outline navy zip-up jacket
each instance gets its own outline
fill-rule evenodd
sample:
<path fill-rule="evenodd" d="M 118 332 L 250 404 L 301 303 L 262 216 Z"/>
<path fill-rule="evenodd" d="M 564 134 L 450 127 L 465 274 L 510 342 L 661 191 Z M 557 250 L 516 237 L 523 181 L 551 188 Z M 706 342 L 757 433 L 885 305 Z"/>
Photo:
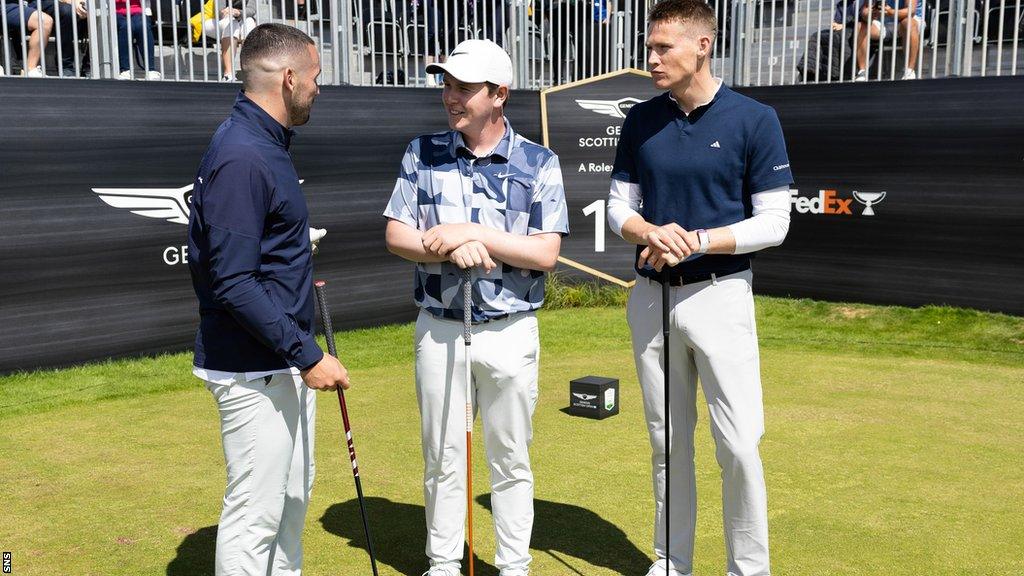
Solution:
<path fill-rule="evenodd" d="M 308 229 L 308 211 L 288 149 L 293 134 L 240 92 L 230 116 L 216 130 L 196 176 L 190 213 L 188 247 L 190 273 L 200 306 L 200 322 L 195 345 L 194 365 L 204 369 L 238 372 L 266 371 L 294 367 L 304 369 L 314 366 L 324 355 L 314 339 L 314 312 L 311 251 Z"/>

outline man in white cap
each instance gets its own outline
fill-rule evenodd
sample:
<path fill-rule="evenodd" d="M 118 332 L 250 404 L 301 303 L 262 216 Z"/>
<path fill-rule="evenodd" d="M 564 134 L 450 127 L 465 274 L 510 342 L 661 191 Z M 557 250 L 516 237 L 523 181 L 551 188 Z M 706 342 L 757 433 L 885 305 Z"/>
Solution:
<path fill-rule="evenodd" d="M 444 73 L 443 103 L 448 115 L 449 131 L 419 137 L 410 142 L 387 210 L 386 242 L 390 251 L 415 263 L 415 299 L 420 309 L 415 336 L 417 394 L 421 419 L 427 535 L 428 576 L 457 576 L 461 571 L 467 503 L 465 414 L 461 409 L 466 403 L 463 332 L 463 304 L 460 269 L 471 269 L 473 330 L 471 367 L 475 410 L 480 411 L 491 478 L 491 499 L 497 545 L 495 564 L 502 576 L 526 576 L 529 572 L 529 547 L 533 521 L 533 477 L 529 457 L 533 413 L 538 397 L 539 340 L 535 311 L 543 304 L 545 272 L 555 267 L 562 237 L 569 231 L 559 160 L 551 151 L 522 137 L 512 129 L 503 112 L 513 74 L 510 57 L 494 42 L 470 39 L 459 44 L 443 64 L 430 64 L 427 73 Z"/>

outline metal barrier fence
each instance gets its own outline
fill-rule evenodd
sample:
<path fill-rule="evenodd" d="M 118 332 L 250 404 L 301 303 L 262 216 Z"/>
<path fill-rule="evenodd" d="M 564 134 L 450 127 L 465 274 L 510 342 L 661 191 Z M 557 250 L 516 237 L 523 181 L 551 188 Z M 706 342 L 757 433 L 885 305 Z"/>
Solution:
<path fill-rule="evenodd" d="M 489 38 L 501 44 L 512 54 L 518 88 L 539 89 L 629 67 L 645 69 L 646 15 L 656 1 L 650 0 L 1 0 L 0 74 L 43 76 L 200 81 L 234 81 L 238 49 L 248 31 L 258 23 L 281 22 L 301 28 L 317 41 L 323 68 L 322 84 L 430 86 L 438 82 L 423 70 L 465 38 Z M 711 61 L 712 73 L 737 86 L 1017 74 L 1024 50 L 1024 0 L 725 0 L 709 0 L 719 20 Z"/>

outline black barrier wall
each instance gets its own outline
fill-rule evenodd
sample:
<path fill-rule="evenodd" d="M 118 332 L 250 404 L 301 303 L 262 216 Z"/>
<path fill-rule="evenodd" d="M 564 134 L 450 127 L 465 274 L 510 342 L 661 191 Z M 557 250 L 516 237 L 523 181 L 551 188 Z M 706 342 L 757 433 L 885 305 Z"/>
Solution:
<path fill-rule="evenodd" d="M 101 358 L 186 349 L 193 342 L 198 315 L 185 258 L 186 231 L 183 201 L 213 131 L 230 111 L 239 85 L 0 79 L 0 199 L 0 371 L 67 364 Z M 323 87 L 308 125 L 297 128 L 291 151 L 307 198 L 311 225 L 329 230 L 314 261 L 316 277 L 327 280 L 335 328 L 350 328 L 413 319 L 412 265 L 386 252 L 382 213 L 392 190 L 406 144 L 416 135 L 447 129 L 446 117 L 440 102 L 440 90 L 375 88 Z M 536 93 L 512 93 L 507 112 L 517 131 L 539 141 L 539 104 Z M 152 217 L 136 214 L 148 210 Z"/>
<path fill-rule="evenodd" d="M 757 256 L 754 288 L 763 293 L 834 300 L 904 305 L 944 304 L 1024 315 L 1024 77 L 1011 77 L 844 84 L 830 86 L 762 88 L 741 91 L 776 107 L 784 129 L 796 183 L 790 232 L 784 245 Z"/>
<path fill-rule="evenodd" d="M 1024 315 L 1024 145 L 1024 78 L 1019 77 L 738 89 L 742 93 L 773 106 L 780 116 L 796 181 L 791 191 L 793 211 L 789 235 L 782 246 L 759 253 L 754 260 L 756 291 L 769 294 L 900 305 L 950 304 Z M 605 200 L 622 114 L 634 101 L 646 100 L 657 93 L 644 73 L 626 72 L 597 81 L 553 89 L 543 94 L 548 144 L 561 155 L 574 237 L 561 253 L 578 263 L 623 280 L 632 280 L 634 249 L 609 230 L 593 208 Z"/>
<path fill-rule="evenodd" d="M 184 256 L 186 192 L 211 133 L 230 110 L 237 88 L 225 85 L 0 79 L 0 371 L 62 365 L 100 358 L 186 349 L 192 342 L 197 316 Z M 793 222 L 786 244 L 757 256 L 755 288 L 761 293 L 909 305 L 939 303 L 1024 314 L 1024 207 L 1024 113 L 1020 112 L 1024 78 L 970 79 L 748 89 L 741 91 L 776 107 L 783 124 L 796 177 Z M 336 326 L 342 329 L 411 319 L 411 265 L 385 252 L 381 213 L 390 193 L 405 145 L 414 135 L 446 128 L 438 89 L 323 88 L 309 125 L 299 128 L 292 150 L 310 207 L 312 224 L 330 230 L 315 261 L 317 276 L 328 280 Z M 516 92 L 507 111 L 516 129 L 532 139 L 541 141 L 539 99 L 536 93 Z M 573 207 L 570 228 L 590 231 L 567 238 L 565 252 L 581 256 L 594 249 L 594 215 Z M 629 257 L 594 260 L 618 277 L 628 277 Z M 603 199 L 608 183 L 602 177 L 587 194 Z M 622 241 L 608 232 L 608 244 Z M 874 216 L 863 214 L 870 202 Z"/>

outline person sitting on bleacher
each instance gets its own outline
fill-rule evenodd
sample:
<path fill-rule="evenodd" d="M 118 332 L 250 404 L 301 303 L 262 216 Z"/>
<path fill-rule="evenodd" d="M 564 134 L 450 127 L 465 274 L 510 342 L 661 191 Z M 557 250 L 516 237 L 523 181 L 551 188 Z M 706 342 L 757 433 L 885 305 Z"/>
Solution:
<path fill-rule="evenodd" d="M 874 0 L 873 3 L 861 2 L 860 17 L 857 24 L 857 40 L 856 61 L 857 71 L 854 81 L 866 81 L 868 77 L 867 69 L 869 37 L 881 44 L 895 32 L 903 41 L 904 50 L 908 52 L 907 63 L 902 75 L 903 80 L 916 79 L 916 66 L 922 31 L 924 27 L 924 0 Z"/>
<path fill-rule="evenodd" d="M 40 5 L 44 13 L 54 18 L 55 24 L 59 27 L 60 55 L 62 61 L 61 74 L 67 77 L 74 77 L 76 73 L 76 57 L 79 53 L 75 41 L 77 36 L 74 27 L 78 26 L 77 39 L 83 39 L 87 34 L 88 27 L 85 20 L 89 14 L 86 0 L 42 0 Z M 57 31 L 53 31 L 54 36 L 57 36 Z M 80 67 L 84 75 L 85 69 Z M 59 15 L 55 12 L 59 9 Z"/>
<path fill-rule="evenodd" d="M 116 0 L 116 14 L 117 22 L 119 67 L 120 71 L 118 79 L 125 80 L 133 79 L 130 59 L 132 52 L 140 56 L 137 60 L 142 67 L 146 68 L 145 79 L 150 80 L 162 80 L 162 74 L 158 72 L 154 55 L 154 33 L 149 19 L 142 8 L 141 0 Z"/>
<path fill-rule="evenodd" d="M 856 0 L 838 0 L 835 5 L 830 29 L 823 29 L 808 36 L 807 50 L 795 67 L 810 81 L 825 81 L 840 80 L 844 74 L 851 74 L 853 66 L 852 32 L 848 27 L 855 23 L 857 9 Z"/>
<path fill-rule="evenodd" d="M 256 17 L 257 0 L 248 0 L 243 4 L 241 0 L 215 0 L 215 9 L 219 7 L 219 20 L 208 19 L 203 22 L 203 34 L 215 41 L 219 36 L 221 45 L 222 69 L 222 81 L 235 81 L 235 76 L 233 63 L 234 57 L 245 38 L 256 26 L 255 15 Z"/>
<path fill-rule="evenodd" d="M 8 2 L 3 5 L 6 16 L 7 30 L 13 35 L 20 35 L 23 29 L 29 35 L 27 39 L 27 53 L 24 58 L 23 70 L 22 74 L 28 77 L 44 77 L 44 72 L 41 64 L 41 42 L 47 42 L 53 27 L 53 20 L 50 16 L 39 10 L 36 2 L 27 2 L 15 0 L 14 2 Z"/>

